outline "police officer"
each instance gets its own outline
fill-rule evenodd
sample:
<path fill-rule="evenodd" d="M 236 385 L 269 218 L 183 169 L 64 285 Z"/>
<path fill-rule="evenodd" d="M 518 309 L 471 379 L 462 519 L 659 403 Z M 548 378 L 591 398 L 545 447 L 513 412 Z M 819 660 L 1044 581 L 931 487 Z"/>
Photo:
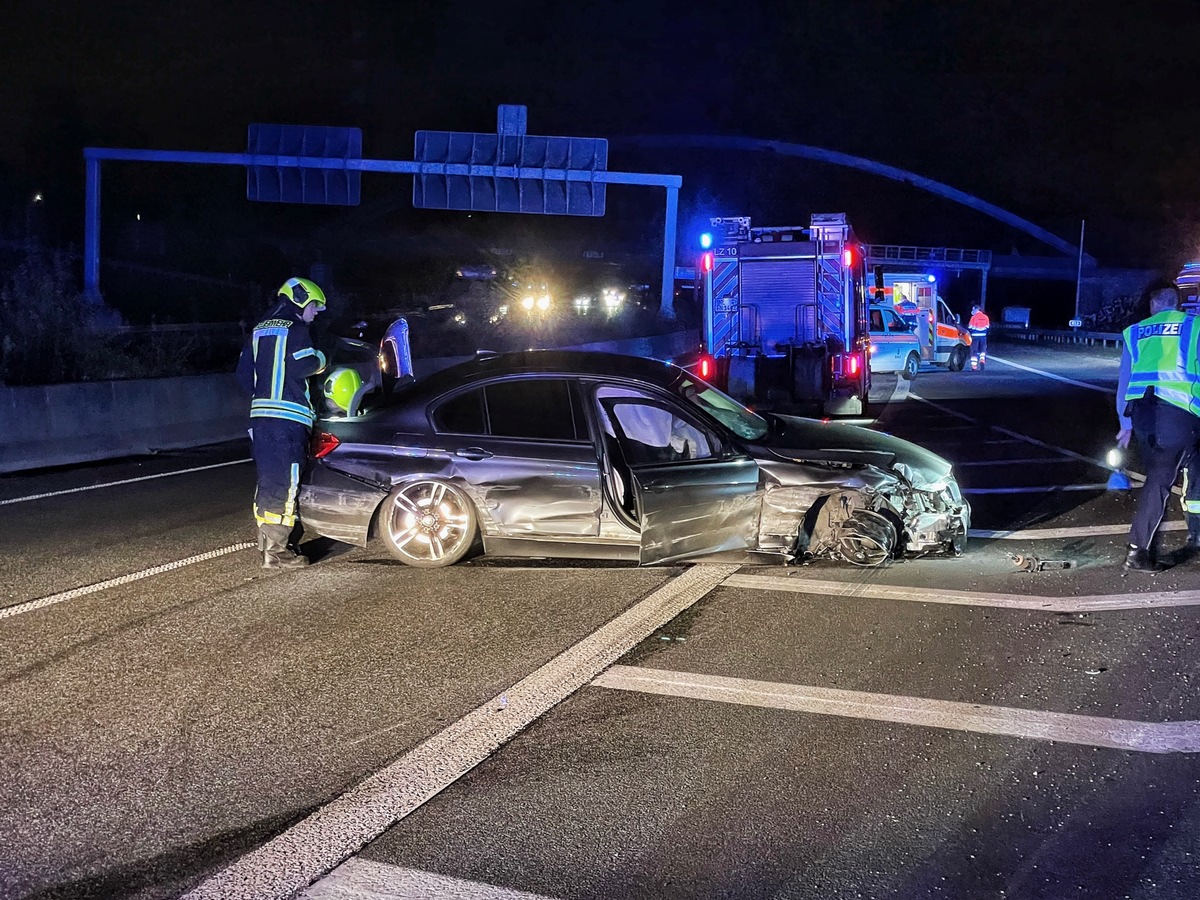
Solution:
<path fill-rule="evenodd" d="M 326 369 L 325 355 L 313 347 L 309 326 L 326 305 L 325 295 L 315 283 L 307 279 L 293 277 L 280 287 L 276 304 L 255 327 L 237 365 L 239 383 L 252 397 L 250 413 L 253 456 L 258 474 L 253 513 L 258 524 L 263 568 L 296 568 L 308 565 L 309 560 L 289 547 L 290 536 L 297 525 L 297 497 L 299 480 L 307 455 L 311 428 L 315 415 L 306 379 Z"/>
<path fill-rule="evenodd" d="M 1164 515 L 1170 492 L 1182 468 L 1192 460 L 1200 435 L 1200 319 L 1180 311 L 1177 288 L 1167 283 L 1154 286 L 1149 293 L 1151 316 L 1125 329 L 1116 401 L 1120 428 L 1116 441 L 1123 449 L 1135 435 L 1146 472 L 1146 482 L 1137 503 L 1128 540 L 1125 568 L 1138 571 L 1157 572 L 1166 568 L 1155 556 L 1154 540 Z"/>
<path fill-rule="evenodd" d="M 990 328 L 990 319 L 979 305 L 973 305 L 972 314 L 968 322 L 968 328 L 971 338 L 971 370 L 983 370 L 986 363 L 987 334 Z"/>

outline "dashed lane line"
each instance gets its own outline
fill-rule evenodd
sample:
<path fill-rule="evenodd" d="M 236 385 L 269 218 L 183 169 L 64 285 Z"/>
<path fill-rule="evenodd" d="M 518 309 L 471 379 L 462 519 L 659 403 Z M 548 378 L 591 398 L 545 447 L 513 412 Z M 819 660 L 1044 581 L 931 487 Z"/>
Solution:
<path fill-rule="evenodd" d="M 739 568 L 733 565 L 695 565 L 507 690 L 475 709 L 407 754 L 324 806 L 277 837 L 211 877 L 185 896 L 194 900 L 225 900 L 232 897 L 282 900 L 307 887 L 475 767 L 547 711 L 592 680 L 599 673 L 663 625 L 690 607 Z"/>
<path fill-rule="evenodd" d="M 732 575 L 724 582 L 726 587 L 798 593 L 826 596 L 908 601 L 913 602 L 1072 613 L 1194 606 L 1200 606 L 1200 591 L 1147 591 L 1135 593 L 1068 597 L 1025 595 L 950 590 L 925 587 L 911 587 L 880 584 L 816 580 L 800 577 L 748 575 Z"/>
<path fill-rule="evenodd" d="M 1076 460 L 1084 462 L 1104 470 L 1110 469 L 1105 463 L 1074 451 L 1048 443 L 1024 434 L 996 425 L 989 425 L 985 426 L 975 418 L 946 406 L 915 394 L 909 394 L 912 398 L 921 402 L 948 415 L 965 420 L 1010 436 L 1017 439 Z M 1131 481 L 1144 484 L 1145 476 L 1133 471 L 1125 470 Z"/>
<path fill-rule="evenodd" d="M 1116 392 L 1115 388 L 1111 388 L 1073 379 L 1040 369 L 1028 366 L 1003 358 L 988 354 L 988 360 L 998 362 L 1004 365 L 1035 374 L 1047 378 L 1083 388 L 1114 395 Z"/>
<path fill-rule="evenodd" d="M 244 542 L 157 566 L 137 572 L 124 575 L 101 582 L 72 589 L 64 592 L 2 608 L 0 608 L 0 619 L 11 617 L 97 592 L 161 574 L 190 565 L 229 554 L 257 547 L 257 542 Z"/>
<path fill-rule="evenodd" d="M 961 493 L 976 495 L 997 495 L 1058 492 L 1099 491 L 1106 491 L 1108 486 L 1105 482 L 1073 484 L 1063 485 L 1040 485 L 1005 487 L 977 488 L 960 488 Z"/>
<path fill-rule="evenodd" d="M 7 505 L 81 492 L 179 475 L 187 474 L 252 462 L 251 458 L 247 458 L 185 469 L 142 476 L 91 485 L 87 485 L 66 489 L 6 499 L 0 499 L 0 505 Z"/>
<path fill-rule="evenodd" d="M 949 701 L 797 685 L 627 666 L 613 666 L 591 682 L 597 687 L 750 706 L 997 735 L 1149 753 L 1200 753 L 1200 721 L 1145 722 Z"/>

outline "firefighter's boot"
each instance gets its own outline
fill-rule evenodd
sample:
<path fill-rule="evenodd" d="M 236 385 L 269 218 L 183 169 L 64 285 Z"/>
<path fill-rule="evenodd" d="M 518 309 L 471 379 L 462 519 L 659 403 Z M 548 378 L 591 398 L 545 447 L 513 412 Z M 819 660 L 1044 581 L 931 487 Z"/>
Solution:
<path fill-rule="evenodd" d="M 292 530 L 291 526 L 264 524 L 260 526 L 260 542 L 263 552 L 262 567 L 268 569 L 290 569 L 301 568 L 309 565 L 309 559 L 305 556 L 297 553 L 287 545 Z"/>
<path fill-rule="evenodd" d="M 1184 555 L 1187 560 L 1195 560 L 1200 559 L 1200 515 L 1189 513 L 1185 513 L 1185 519 L 1187 523 L 1187 535 Z"/>

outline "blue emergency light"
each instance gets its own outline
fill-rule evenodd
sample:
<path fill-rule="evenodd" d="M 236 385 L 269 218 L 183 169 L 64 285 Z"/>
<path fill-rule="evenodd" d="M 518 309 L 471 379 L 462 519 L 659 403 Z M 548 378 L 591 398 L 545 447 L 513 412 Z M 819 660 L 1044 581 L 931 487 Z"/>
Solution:
<path fill-rule="evenodd" d="M 706 232 L 700 235 L 699 239 L 700 247 L 703 249 L 708 249 L 712 246 L 713 240 L 713 234 Z"/>

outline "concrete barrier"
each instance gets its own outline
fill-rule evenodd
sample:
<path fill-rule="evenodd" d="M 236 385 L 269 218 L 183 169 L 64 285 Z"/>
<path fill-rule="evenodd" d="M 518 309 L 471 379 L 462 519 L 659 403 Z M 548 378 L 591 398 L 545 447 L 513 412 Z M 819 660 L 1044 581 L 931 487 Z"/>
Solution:
<path fill-rule="evenodd" d="M 0 473 L 74 464 L 216 443 L 244 437 L 249 424 L 249 400 L 237 385 L 232 373 L 152 379 L 64 384 L 35 387 L 0 387 Z M 677 333 L 584 345 L 575 348 L 658 358 L 674 357 L 695 348 L 698 335 L 692 332 Z M 413 360 L 419 378 L 471 357 L 450 357 Z"/>
<path fill-rule="evenodd" d="M 245 436 L 248 422 L 249 401 L 231 374 L 0 388 L 0 473 L 100 460 L 220 442 Z"/>

